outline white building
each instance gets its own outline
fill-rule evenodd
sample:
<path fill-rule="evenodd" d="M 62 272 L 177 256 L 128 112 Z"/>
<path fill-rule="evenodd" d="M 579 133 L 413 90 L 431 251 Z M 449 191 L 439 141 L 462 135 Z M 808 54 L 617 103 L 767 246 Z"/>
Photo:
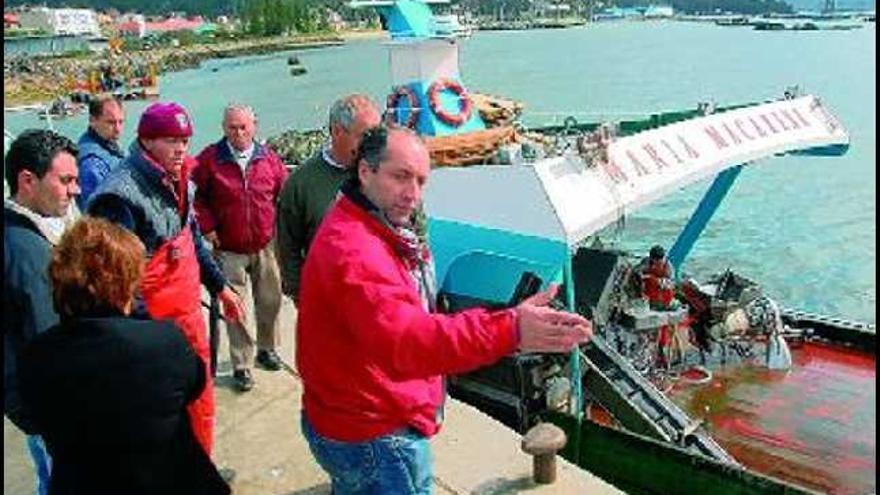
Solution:
<path fill-rule="evenodd" d="M 674 13 L 674 8 L 670 5 L 650 5 L 645 9 L 644 16 L 646 18 L 652 19 L 663 18 L 669 18 L 673 17 Z"/>
<path fill-rule="evenodd" d="M 138 38 L 143 38 L 146 34 L 146 24 L 145 17 L 141 14 L 136 14 L 128 13 L 118 17 L 117 22 L 117 29 L 120 35 L 125 36 L 132 36 Z"/>
<path fill-rule="evenodd" d="M 100 31 L 95 12 L 88 9 L 52 9 L 44 7 L 36 7 L 20 13 L 19 18 L 21 27 L 39 29 L 53 35 L 81 35 L 98 36 Z"/>

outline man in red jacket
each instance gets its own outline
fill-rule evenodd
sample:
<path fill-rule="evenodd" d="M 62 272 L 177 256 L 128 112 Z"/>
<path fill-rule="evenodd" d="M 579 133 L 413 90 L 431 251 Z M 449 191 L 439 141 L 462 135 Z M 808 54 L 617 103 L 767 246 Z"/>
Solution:
<path fill-rule="evenodd" d="M 191 176 L 197 187 L 195 203 L 199 225 L 208 241 L 212 243 L 227 280 L 239 294 L 244 294 L 250 277 L 256 318 L 256 362 L 265 369 L 273 371 L 281 369 L 281 362 L 275 350 L 278 339 L 277 322 L 282 299 L 280 280 L 273 243 L 278 195 L 287 176 L 287 170 L 278 155 L 266 146 L 255 141 L 256 119 L 252 108 L 240 105 L 230 105 L 225 109 L 223 122 L 224 138 L 204 149 L 197 157 L 198 165 Z M 229 321 L 227 325 L 234 382 L 241 392 L 253 388 L 251 369 L 254 363 L 254 332 L 250 323 Z"/>
<path fill-rule="evenodd" d="M 497 311 L 474 309 L 452 314 L 435 313 L 436 294 L 432 260 L 428 248 L 412 231 L 412 220 L 430 172 L 429 155 L 422 140 L 408 129 L 369 129 L 361 142 L 356 176 L 342 186 L 342 195 L 324 219 L 314 239 L 303 269 L 296 346 L 297 365 L 304 383 L 302 428 L 314 456 L 331 477 L 334 493 L 431 493 L 432 466 L 428 438 L 436 434 L 441 426 L 445 393 L 442 375 L 465 372 L 490 363 L 517 350 L 528 352 L 565 352 L 591 336 L 590 323 L 578 315 L 556 311 L 547 306 L 556 288 L 537 295 L 513 309 Z"/>

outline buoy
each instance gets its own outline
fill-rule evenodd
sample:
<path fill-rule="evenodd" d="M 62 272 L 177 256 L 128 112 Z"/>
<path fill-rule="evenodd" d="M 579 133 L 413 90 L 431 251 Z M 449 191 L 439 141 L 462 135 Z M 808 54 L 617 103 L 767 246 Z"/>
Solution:
<path fill-rule="evenodd" d="M 470 117 L 473 103 L 469 96 L 461 84 L 456 81 L 446 78 L 442 78 L 432 83 L 428 90 L 428 95 L 430 107 L 439 120 L 453 127 L 458 127 L 467 122 Z M 450 113 L 443 108 L 440 101 L 440 94 L 447 90 L 455 94 L 458 100 L 458 113 Z"/>
<path fill-rule="evenodd" d="M 407 120 L 402 124 L 409 128 L 413 129 L 418 119 L 420 111 L 418 98 L 413 90 L 407 85 L 402 85 L 397 87 L 394 91 L 388 98 L 386 103 L 389 120 L 395 124 L 400 123 L 399 121 L 404 109 L 407 113 Z M 402 100 L 406 100 L 408 106 L 401 108 L 401 107 Z"/>
<path fill-rule="evenodd" d="M 291 67 L 290 72 L 291 76 L 296 76 L 301 75 L 306 73 L 307 71 L 305 67 L 301 65 L 296 65 Z"/>

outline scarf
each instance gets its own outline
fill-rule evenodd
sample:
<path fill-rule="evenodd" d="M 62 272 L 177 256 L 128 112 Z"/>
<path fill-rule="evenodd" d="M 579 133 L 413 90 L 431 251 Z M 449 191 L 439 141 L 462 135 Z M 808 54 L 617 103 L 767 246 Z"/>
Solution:
<path fill-rule="evenodd" d="M 27 218 L 33 222 L 39 231 L 48 241 L 53 246 L 57 245 L 66 229 L 70 226 L 79 218 L 80 214 L 73 201 L 64 217 L 56 217 L 44 216 L 18 203 L 12 198 L 5 198 L 5 207 Z"/>
<path fill-rule="evenodd" d="M 436 277 L 427 239 L 427 218 L 421 203 L 413 214 L 409 225 L 395 227 L 372 201 L 363 194 L 356 176 L 352 175 L 341 187 L 340 193 L 362 208 L 388 228 L 394 233 L 394 250 L 402 261 L 417 283 L 423 303 L 429 312 L 435 311 L 436 305 Z"/>

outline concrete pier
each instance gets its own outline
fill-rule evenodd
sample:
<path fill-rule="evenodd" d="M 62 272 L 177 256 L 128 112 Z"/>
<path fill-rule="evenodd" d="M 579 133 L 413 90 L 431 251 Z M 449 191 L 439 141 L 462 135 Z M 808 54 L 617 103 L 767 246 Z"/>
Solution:
<path fill-rule="evenodd" d="M 236 495 L 297 495 L 330 493 L 329 479 L 314 460 L 300 431 L 300 417 L 302 385 L 293 367 L 293 337 L 295 310 L 287 299 L 282 310 L 282 357 L 288 368 L 277 373 L 254 369 L 255 388 L 241 395 L 233 388 L 225 331 L 221 324 L 221 347 L 218 354 L 219 366 L 215 385 L 217 416 L 214 460 L 218 466 L 232 468 L 236 474 L 231 484 Z M 624 493 L 585 471 L 559 458 L 557 481 L 551 485 L 536 485 L 532 480 L 532 458 L 520 451 L 520 436 L 472 407 L 455 400 L 448 400 L 444 429 L 431 441 L 435 460 L 435 494 L 478 494 L 483 495 L 527 492 L 531 494 L 618 494 Z M 34 492 L 34 473 L 22 434 L 4 417 L 4 494 L 24 495 Z"/>

